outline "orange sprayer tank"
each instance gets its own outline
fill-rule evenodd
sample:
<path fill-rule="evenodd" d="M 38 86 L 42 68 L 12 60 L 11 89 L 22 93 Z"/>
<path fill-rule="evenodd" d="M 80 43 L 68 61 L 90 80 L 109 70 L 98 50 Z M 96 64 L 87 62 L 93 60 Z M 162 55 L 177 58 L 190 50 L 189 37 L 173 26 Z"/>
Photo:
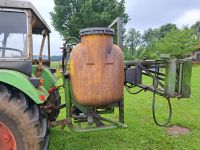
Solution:
<path fill-rule="evenodd" d="M 81 39 L 81 43 L 75 46 L 72 51 L 70 57 L 70 73 L 72 92 L 76 102 L 82 105 L 87 106 L 103 106 L 111 104 L 120 101 L 123 95 L 124 73 L 124 64 L 123 55 L 121 50 L 118 46 L 113 44 L 113 40 L 114 30 L 107 28 L 88 28 L 80 31 Z"/>

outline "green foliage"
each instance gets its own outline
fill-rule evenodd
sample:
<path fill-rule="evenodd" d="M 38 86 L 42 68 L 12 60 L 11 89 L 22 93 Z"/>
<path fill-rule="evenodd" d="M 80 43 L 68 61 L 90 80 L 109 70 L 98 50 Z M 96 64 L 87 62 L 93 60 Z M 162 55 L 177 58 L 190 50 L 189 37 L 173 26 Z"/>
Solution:
<path fill-rule="evenodd" d="M 138 31 L 136 29 L 132 28 L 127 32 L 125 40 L 126 50 L 125 55 L 125 59 L 139 60 L 150 59 L 155 59 L 159 58 L 158 55 L 155 50 L 155 43 L 165 37 L 167 33 L 177 29 L 176 25 L 174 24 L 169 23 L 164 25 L 163 25 L 160 27 L 155 29 L 151 29 L 151 28 L 147 30 L 142 34 Z"/>
<path fill-rule="evenodd" d="M 127 48 L 125 55 L 125 59 L 139 60 L 148 59 L 158 59 L 160 54 L 170 54 L 178 58 L 181 58 L 191 54 L 191 52 L 192 52 L 200 48 L 200 21 L 198 21 L 191 27 L 187 27 L 187 26 L 180 28 L 179 28 L 174 24 L 169 23 L 161 26 L 158 28 L 153 29 L 151 28 L 147 30 L 142 34 L 138 31 L 135 29 L 131 29 L 127 32 L 125 42 L 125 44 Z M 134 56 L 135 57 L 130 57 L 130 55 Z"/>
<path fill-rule="evenodd" d="M 197 21 L 194 25 L 193 24 L 191 28 L 195 31 L 194 32 L 195 36 L 198 38 L 200 38 L 200 21 Z"/>
<path fill-rule="evenodd" d="M 153 47 L 155 46 L 151 44 L 152 45 L 146 46 L 148 47 L 143 46 L 143 45 L 138 48 L 137 55 L 138 60 L 142 60 L 153 59 L 158 59 L 159 58 Z"/>
<path fill-rule="evenodd" d="M 125 44 L 128 48 L 128 49 L 131 53 L 131 54 L 133 57 L 136 53 L 136 49 L 142 42 L 142 36 L 140 32 L 135 30 L 134 28 L 131 28 L 126 35 L 126 39 L 125 40 L 126 44 Z"/>
<path fill-rule="evenodd" d="M 55 28 L 62 36 L 67 37 L 71 36 L 75 37 L 79 37 L 79 30 L 87 27 L 107 27 L 115 18 L 119 17 L 119 16 L 123 18 L 123 22 L 124 24 L 128 22 L 129 16 L 128 18 L 128 14 L 125 13 L 125 1 L 123 0 L 118 1 L 118 0 L 55 0 L 55 4 L 54 11 L 50 13 L 53 21 L 53 25 Z"/>
<path fill-rule="evenodd" d="M 131 60 L 140 60 L 149 59 L 153 59 L 157 58 L 156 54 L 155 53 L 152 49 L 154 43 L 153 42 L 157 40 L 157 38 L 158 30 L 154 30 L 150 29 L 144 32 L 144 34 L 142 34 L 138 31 L 135 29 L 133 28 L 129 30 L 126 35 L 125 41 L 126 49 L 127 47 L 125 54 L 125 59 Z"/>
<path fill-rule="evenodd" d="M 144 41 L 147 45 L 152 43 L 153 42 L 160 40 L 160 39 L 165 37 L 166 33 L 167 33 L 175 29 L 177 29 L 176 25 L 174 24 L 169 23 L 164 25 L 163 25 L 160 27 L 155 29 L 151 29 L 151 28 L 145 31 L 144 32 L 143 37 Z"/>
<path fill-rule="evenodd" d="M 159 39 L 164 38 L 165 37 L 167 33 L 171 32 L 172 30 L 176 30 L 177 28 L 178 27 L 174 24 L 170 23 L 163 25 L 159 28 Z"/>
<path fill-rule="evenodd" d="M 145 44 L 148 45 L 155 41 L 157 41 L 159 38 L 159 30 L 157 29 L 150 29 L 152 28 L 149 29 L 145 31 L 144 30 L 143 39 Z"/>
<path fill-rule="evenodd" d="M 159 54 L 163 53 L 166 54 L 170 54 L 178 58 L 180 58 L 186 55 L 188 55 L 197 48 L 194 47 L 197 45 L 197 41 L 195 40 L 194 31 L 191 29 L 187 27 L 185 27 L 181 29 L 174 29 L 170 32 L 167 33 L 165 37 L 160 39 L 160 40 L 155 43 L 155 49 Z"/>

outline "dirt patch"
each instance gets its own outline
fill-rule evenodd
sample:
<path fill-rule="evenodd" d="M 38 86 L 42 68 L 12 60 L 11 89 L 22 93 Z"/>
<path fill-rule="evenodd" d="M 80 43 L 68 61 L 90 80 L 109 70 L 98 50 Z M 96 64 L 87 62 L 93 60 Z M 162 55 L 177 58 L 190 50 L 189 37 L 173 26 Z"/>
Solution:
<path fill-rule="evenodd" d="M 187 128 L 176 125 L 174 125 L 168 128 L 166 128 L 166 133 L 169 135 L 173 136 L 184 135 L 190 133 L 190 130 Z"/>

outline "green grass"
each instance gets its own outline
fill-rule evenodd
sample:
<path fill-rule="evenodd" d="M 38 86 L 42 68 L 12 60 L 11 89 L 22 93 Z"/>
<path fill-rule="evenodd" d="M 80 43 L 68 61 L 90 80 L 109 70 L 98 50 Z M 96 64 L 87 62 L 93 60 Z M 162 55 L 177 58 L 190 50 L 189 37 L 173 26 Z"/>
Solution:
<path fill-rule="evenodd" d="M 51 62 L 51 68 L 58 68 L 59 66 L 60 64 L 61 66 L 61 62 Z"/>
<path fill-rule="evenodd" d="M 66 127 L 64 131 L 59 128 L 51 129 L 50 141 L 49 150 L 80 150 L 84 149 L 89 150 L 111 150 L 144 149 L 157 149 L 166 150 L 170 149 L 185 150 L 193 150 L 200 149 L 200 66 L 193 66 L 192 83 L 192 95 L 190 99 L 183 99 L 179 100 L 175 99 L 172 100 L 173 112 L 173 116 L 169 126 L 175 124 L 183 126 L 189 128 L 191 132 L 187 135 L 177 136 L 176 137 L 167 135 L 164 128 L 156 126 L 153 121 L 152 116 L 151 107 L 151 103 L 152 93 L 148 92 L 143 92 L 137 95 L 131 95 L 125 92 L 125 122 L 128 126 L 128 128 L 97 132 L 89 133 L 75 133 Z M 166 116 L 167 118 L 167 109 L 166 100 L 159 98 L 157 102 L 157 116 L 162 122 Z M 60 115 L 64 117 L 64 111 Z"/>

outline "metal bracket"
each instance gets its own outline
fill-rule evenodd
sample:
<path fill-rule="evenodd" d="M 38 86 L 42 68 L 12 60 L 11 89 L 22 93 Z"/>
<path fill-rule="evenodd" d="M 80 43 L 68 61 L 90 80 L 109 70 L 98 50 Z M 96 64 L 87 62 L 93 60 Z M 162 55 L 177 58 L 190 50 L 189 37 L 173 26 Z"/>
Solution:
<path fill-rule="evenodd" d="M 118 45 L 122 50 L 123 48 L 123 25 L 122 18 L 121 17 L 117 17 L 108 27 L 109 28 L 113 28 L 116 24 L 117 26 L 117 33 L 118 41 Z"/>

